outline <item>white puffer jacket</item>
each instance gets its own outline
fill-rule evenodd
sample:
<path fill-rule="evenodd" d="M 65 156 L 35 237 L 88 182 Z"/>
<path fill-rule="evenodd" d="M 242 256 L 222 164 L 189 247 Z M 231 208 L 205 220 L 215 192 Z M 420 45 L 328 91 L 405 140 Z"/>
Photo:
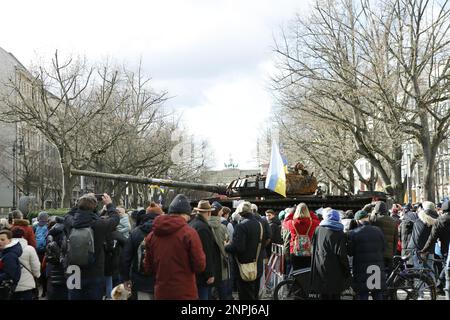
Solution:
<path fill-rule="evenodd" d="M 36 287 L 34 277 L 40 277 L 40 262 L 36 250 L 32 246 L 28 245 L 27 240 L 22 238 L 18 238 L 19 242 L 22 247 L 23 252 L 19 259 L 21 266 L 21 276 L 16 288 L 14 292 L 20 292 L 33 289 Z"/>

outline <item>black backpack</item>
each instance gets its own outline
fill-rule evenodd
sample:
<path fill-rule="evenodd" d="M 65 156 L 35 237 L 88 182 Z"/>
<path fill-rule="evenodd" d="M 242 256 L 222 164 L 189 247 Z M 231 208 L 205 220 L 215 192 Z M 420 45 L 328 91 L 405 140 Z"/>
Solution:
<path fill-rule="evenodd" d="M 94 232 L 94 230 L 90 227 L 86 227 L 84 228 L 72 228 L 70 231 L 66 241 L 67 246 L 66 255 L 66 262 L 68 266 L 72 265 L 76 265 L 80 267 L 87 267 L 92 266 L 95 262 Z"/>

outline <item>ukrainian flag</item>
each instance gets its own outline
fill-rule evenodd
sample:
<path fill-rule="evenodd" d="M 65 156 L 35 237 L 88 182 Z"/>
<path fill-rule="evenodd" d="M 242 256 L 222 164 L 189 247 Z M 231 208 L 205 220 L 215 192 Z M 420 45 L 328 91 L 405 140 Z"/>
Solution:
<path fill-rule="evenodd" d="M 274 140 L 272 143 L 271 159 L 267 175 L 265 184 L 265 188 L 273 191 L 286 197 L 286 176 L 285 171 L 284 162 L 281 155 L 277 145 Z"/>

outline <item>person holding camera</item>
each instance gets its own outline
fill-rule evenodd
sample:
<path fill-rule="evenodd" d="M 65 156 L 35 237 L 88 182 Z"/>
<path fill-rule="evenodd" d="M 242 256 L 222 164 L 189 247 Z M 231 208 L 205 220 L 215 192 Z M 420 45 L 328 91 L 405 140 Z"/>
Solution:
<path fill-rule="evenodd" d="M 114 231 L 119 223 L 120 219 L 115 207 L 109 195 L 104 193 L 101 200 L 106 209 L 105 218 L 102 218 L 97 214 L 96 209 L 99 202 L 95 194 L 91 193 L 84 195 L 78 199 L 77 208 L 69 213 L 66 217 L 65 222 L 65 228 L 67 236 L 65 260 L 65 265 L 70 271 L 80 269 L 80 288 L 68 288 L 69 300 L 101 300 L 103 296 L 105 255 L 104 244 L 108 235 Z"/>

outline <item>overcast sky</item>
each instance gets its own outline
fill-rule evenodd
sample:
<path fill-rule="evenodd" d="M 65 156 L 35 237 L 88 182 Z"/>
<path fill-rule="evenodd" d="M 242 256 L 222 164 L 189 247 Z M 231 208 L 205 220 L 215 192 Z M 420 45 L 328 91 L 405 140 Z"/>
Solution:
<path fill-rule="evenodd" d="M 166 105 L 182 112 L 187 127 L 198 139 L 207 138 L 213 150 L 216 161 L 215 168 L 220 170 L 231 155 L 240 168 L 254 168 L 256 164 L 256 140 L 266 118 L 270 116 L 272 102 L 268 78 L 272 68 L 273 35 L 297 13 L 306 11 L 308 0 L 153 0 L 141 1 L 135 0 L 119 1 L 81 0 L 73 1 L 53 0 L 26 1 L 17 0 L 2 2 L 0 14 L 0 47 L 12 53 L 27 67 L 38 57 L 50 59 L 56 48 L 61 52 L 85 55 L 92 63 L 111 56 L 115 61 L 133 66 L 141 59 L 145 73 L 153 78 L 153 85 L 156 89 L 168 91 L 173 98 Z"/>

